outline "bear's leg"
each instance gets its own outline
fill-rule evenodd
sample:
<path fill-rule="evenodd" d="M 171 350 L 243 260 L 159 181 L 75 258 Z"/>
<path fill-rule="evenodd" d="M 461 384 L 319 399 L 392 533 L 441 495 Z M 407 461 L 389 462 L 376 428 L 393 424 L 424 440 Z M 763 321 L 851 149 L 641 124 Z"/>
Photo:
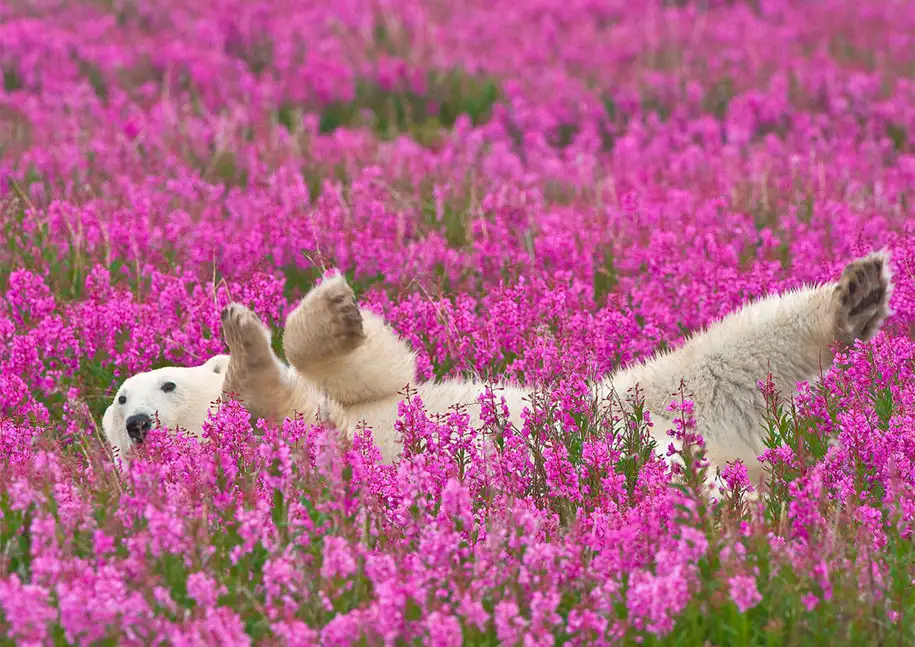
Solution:
<path fill-rule="evenodd" d="M 323 282 L 308 293 L 287 319 L 284 335 L 284 352 L 291 365 L 304 377 L 326 392 L 330 397 L 345 406 L 377 400 L 396 394 L 413 381 L 415 376 L 415 356 L 409 347 L 381 317 L 358 307 L 352 290 L 343 277 L 338 275 Z"/>
<path fill-rule="evenodd" d="M 833 289 L 833 322 L 836 341 L 850 345 L 856 340 L 869 341 L 877 332 L 884 321 L 890 315 L 889 302 L 892 291 L 892 279 L 888 264 L 889 258 L 887 253 L 879 252 L 851 262 L 844 270 L 837 285 Z"/>
<path fill-rule="evenodd" d="M 685 382 L 687 395 L 693 399 L 695 420 L 707 443 L 713 470 L 738 457 L 746 464 L 752 480 L 757 483 L 763 474 L 756 457 L 764 451 L 764 398 L 757 384 L 771 374 L 775 386 L 785 398 L 793 397 L 798 381 L 814 381 L 831 366 L 834 358 L 830 347 L 837 342 L 848 344 L 858 339 L 871 340 L 889 313 L 888 303 L 892 288 L 887 254 L 874 252 L 847 265 L 838 281 L 771 296 L 748 305 L 717 322 L 673 352 L 655 357 L 643 365 L 634 366 L 610 378 L 610 385 L 624 387 L 638 383 L 644 391 L 647 409 L 662 415 L 677 392 L 681 377 Z"/>
<path fill-rule="evenodd" d="M 223 387 L 223 393 L 236 396 L 254 417 L 279 422 L 293 412 L 300 400 L 316 400 L 319 396 L 311 394 L 312 398 L 304 398 L 300 392 L 303 386 L 290 376 L 290 371 L 274 353 L 271 346 L 271 333 L 254 312 L 239 303 L 232 303 L 224 309 L 221 315 L 224 338 L 229 348 L 230 358 Z"/>

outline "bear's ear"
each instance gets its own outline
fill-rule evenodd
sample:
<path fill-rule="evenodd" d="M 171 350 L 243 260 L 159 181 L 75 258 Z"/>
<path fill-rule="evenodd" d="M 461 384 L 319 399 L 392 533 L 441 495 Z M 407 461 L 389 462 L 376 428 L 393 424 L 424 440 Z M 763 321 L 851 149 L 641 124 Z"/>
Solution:
<path fill-rule="evenodd" d="M 214 373 L 220 375 L 225 374 L 230 358 L 228 355 L 218 355 L 209 359 L 204 365 L 208 369 Z"/>

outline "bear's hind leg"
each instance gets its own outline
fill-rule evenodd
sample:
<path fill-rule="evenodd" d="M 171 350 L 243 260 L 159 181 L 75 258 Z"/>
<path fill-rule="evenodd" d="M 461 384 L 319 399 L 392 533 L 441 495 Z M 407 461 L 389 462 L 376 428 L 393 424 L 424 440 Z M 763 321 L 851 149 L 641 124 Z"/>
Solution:
<path fill-rule="evenodd" d="M 681 377 L 693 402 L 696 422 L 710 449 L 709 456 L 715 466 L 740 458 L 748 468 L 751 480 L 757 484 L 764 474 L 756 457 L 764 451 L 764 415 L 766 403 L 757 383 L 770 376 L 784 398 L 794 397 L 797 382 L 815 380 L 833 365 L 832 346 L 836 341 L 850 345 L 855 339 L 870 340 L 890 313 L 888 304 L 892 289 L 887 254 L 879 252 L 854 260 L 847 265 L 838 281 L 772 295 L 737 310 L 690 339 L 677 350 L 657 356 L 614 375 L 607 383 L 624 387 L 639 383 L 651 413 L 663 412 L 676 395 Z"/>
<path fill-rule="evenodd" d="M 892 279 L 888 264 L 888 255 L 884 252 L 877 252 L 851 262 L 845 268 L 835 289 L 834 300 L 834 322 L 836 340 L 851 345 L 857 338 L 867 342 L 876 334 L 883 322 L 889 315 L 889 301 L 892 291 Z"/>
<path fill-rule="evenodd" d="M 345 406 L 375 400 L 396 394 L 413 381 L 415 374 L 415 357 L 410 348 L 381 317 L 359 308 L 352 290 L 343 277 L 339 275 L 322 282 L 308 293 L 287 319 L 284 336 L 284 352 L 290 363 L 300 374 L 326 392 L 328 396 Z"/>

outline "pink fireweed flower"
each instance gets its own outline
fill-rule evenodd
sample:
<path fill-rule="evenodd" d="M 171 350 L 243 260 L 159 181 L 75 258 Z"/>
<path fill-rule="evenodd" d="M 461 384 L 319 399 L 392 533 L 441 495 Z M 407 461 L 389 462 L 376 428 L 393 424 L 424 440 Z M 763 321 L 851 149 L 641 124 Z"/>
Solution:
<path fill-rule="evenodd" d="M 724 482 L 727 489 L 735 493 L 751 492 L 755 490 L 749 480 L 747 468 L 742 461 L 738 460 L 726 464 L 721 470 L 721 477 Z"/>
<path fill-rule="evenodd" d="M 761 602 L 762 597 L 757 588 L 756 578 L 742 575 L 737 575 L 728 579 L 729 595 L 741 613 L 744 613 L 757 605 Z"/>
<path fill-rule="evenodd" d="M 453 616 L 434 611 L 427 616 L 425 622 L 428 634 L 427 644 L 436 647 L 456 647 L 463 644 L 461 627 L 459 621 Z"/>
<path fill-rule="evenodd" d="M 271 623 L 270 629 L 273 634 L 279 638 L 286 647 L 313 647 L 320 644 L 317 632 L 302 621 L 293 620 L 291 621 L 276 621 Z"/>
<path fill-rule="evenodd" d="M 806 593 L 801 599 L 802 604 L 808 612 L 812 612 L 819 604 L 819 599 L 816 595 L 811 593 Z"/>
<path fill-rule="evenodd" d="M 337 577 L 346 578 L 356 572 L 357 564 L 350 548 L 342 537 L 324 537 L 323 555 L 322 560 L 321 575 L 323 579 L 331 580 Z"/>
<path fill-rule="evenodd" d="M 214 644 L 229 644 L 243 646 L 251 645 L 252 641 L 244 629 L 244 625 L 237 613 L 227 608 L 222 607 L 214 609 L 207 609 L 202 619 L 193 620 L 182 626 L 176 626 L 167 632 L 169 643 L 189 647 L 201 647 Z"/>
<path fill-rule="evenodd" d="M 495 610 L 495 618 L 496 634 L 500 642 L 504 644 L 516 644 L 522 635 L 521 633 L 527 622 L 519 613 L 519 609 L 516 603 L 510 600 L 503 600 L 496 605 Z"/>
<path fill-rule="evenodd" d="M 199 605 L 203 607 L 210 607 L 215 606 L 220 595 L 228 592 L 225 586 L 221 585 L 212 578 L 206 574 L 198 572 L 188 576 L 187 583 L 188 595 Z"/>
<path fill-rule="evenodd" d="M 34 645 L 43 645 L 47 637 L 49 626 L 57 617 L 57 612 L 49 603 L 49 589 L 40 586 L 29 584 L 23 585 L 15 573 L 5 580 L 0 580 L 0 606 L 10 627 L 12 636 L 21 644 Z"/>
<path fill-rule="evenodd" d="M 551 496 L 567 498 L 576 502 L 581 500 L 581 495 L 577 470 L 568 459 L 568 452 L 564 444 L 560 443 L 555 446 L 543 449 L 544 461 L 544 468 L 546 472 L 546 479 Z"/>
<path fill-rule="evenodd" d="M 676 616 L 686 605 L 689 600 L 689 584 L 692 579 L 692 569 L 684 564 L 665 565 L 662 575 L 639 570 L 632 574 L 626 602 L 633 625 L 638 629 L 647 631 L 659 637 L 665 636 L 672 631 Z"/>

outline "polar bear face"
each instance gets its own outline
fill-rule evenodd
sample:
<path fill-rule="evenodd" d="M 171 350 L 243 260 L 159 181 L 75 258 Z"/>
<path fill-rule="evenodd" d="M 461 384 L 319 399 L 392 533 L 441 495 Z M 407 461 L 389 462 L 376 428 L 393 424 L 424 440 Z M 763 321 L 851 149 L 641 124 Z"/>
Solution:
<path fill-rule="evenodd" d="M 217 355 L 201 365 L 193 367 L 166 367 L 135 375 L 125 380 L 115 395 L 114 400 L 104 414 L 102 424 L 105 436 L 119 457 L 124 458 L 132 444 L 142 444 L 149 430 L 158 423 L 164 428 L 172 429 L 179 428 L 198 436 L 208 414 L 222 394 L 222 388 L 229 362 L 229 355 Z"/>

